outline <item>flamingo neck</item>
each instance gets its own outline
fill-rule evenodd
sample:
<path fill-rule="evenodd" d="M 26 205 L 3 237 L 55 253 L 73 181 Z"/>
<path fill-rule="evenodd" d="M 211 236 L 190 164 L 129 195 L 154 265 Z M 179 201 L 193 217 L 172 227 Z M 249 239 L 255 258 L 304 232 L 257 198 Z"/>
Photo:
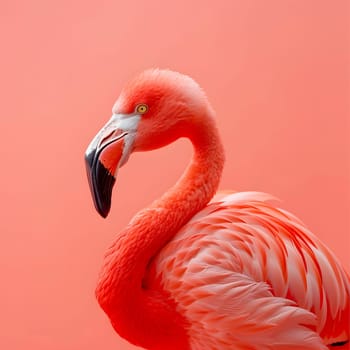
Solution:
<path fill-rule="evenodd" d="M 198 125 L 188 136 L 194 146 L 194 154 L 191 162 L 180 180 L 166 193 L 149 207 L 139 212 L 124 230 L 119 234 L 107 252 L 96 291 L 98 301 L 111 320 L 113 326 L 120 335 L 136 345 L 141 345 L 150 349 L 159 349 L 153 344 L 156 339 L 157 343 L 162 342 L 160 338 L 162 333 L 166 334 L 164 340 L 169 350 L 169 339 L 173 339 L 174 349 L 186 349 L 186 335 L 184 329 L 186 321 L 177 314 L 175 302 L 171 301 L 165 291 L 148 289 L 143 286 L 143 280 L 150 262 L 162 248 L 178 231 L 189 219 L 207 204 L 215 193 L 218 187 L 224 163 L 224 154 L 222 146 L 214 120 L 210 117 L 205 119 L 206 123 Z"/>

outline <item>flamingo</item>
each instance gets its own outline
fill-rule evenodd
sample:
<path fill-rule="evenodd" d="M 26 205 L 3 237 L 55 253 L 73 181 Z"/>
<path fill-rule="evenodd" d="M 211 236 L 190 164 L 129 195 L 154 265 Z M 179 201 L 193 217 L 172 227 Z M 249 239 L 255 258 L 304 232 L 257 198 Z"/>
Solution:
<path fill-rule="evenodd" d="M 89 145 L 85 155 L 88 179 L 95 207 L 102 217 L 106 217 L 110 211 L 112 190 L 118 169 L 126 163 L 132 152 L 147 151 L 162 147 L 182 137 L 189 138 L 195 150 L 192 159 L 181 179 L 160 198 L 134 216 L 130 223 L 118 234 L 106 254 L 96 289 L 97 302 L 108 316 L 115 331 L 132 344 L 151 350 L 256 350 L 282 350 L 293 349 L 324 350 L 331 345 L 343 345 L 349 340 L 349 321 L 350 279 L 333 253 L 292 214 L 274 205 L 272 196 L 258 192 L 231 192 L 215 196 L 224 164 L 224 152 L 215 121 L 214 112 L 200 86 L 191 77 L 169 70 L 151 69 L 143 72 L 124 87 L 112 110 L 113 115 Z"/>

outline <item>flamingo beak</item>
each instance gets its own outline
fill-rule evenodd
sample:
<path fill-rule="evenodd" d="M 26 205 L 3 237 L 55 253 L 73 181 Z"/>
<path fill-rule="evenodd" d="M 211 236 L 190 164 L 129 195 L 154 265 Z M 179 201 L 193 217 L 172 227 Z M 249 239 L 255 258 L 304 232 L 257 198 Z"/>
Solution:
<path fill-rule="evenodd" d="M 88 147 L 85 154 L 85 160 L 88 180 L 95 207 L 98 212 L 102 217 L 106 218 L 110 210 L 112 191 L 116 179 L 116 175 L 119 168 L 126 163 L 131 153 L 136 130 L 139 119 L 139 115 L 113 115 L 111 119 L 101 130 L 92 141 Z"/>

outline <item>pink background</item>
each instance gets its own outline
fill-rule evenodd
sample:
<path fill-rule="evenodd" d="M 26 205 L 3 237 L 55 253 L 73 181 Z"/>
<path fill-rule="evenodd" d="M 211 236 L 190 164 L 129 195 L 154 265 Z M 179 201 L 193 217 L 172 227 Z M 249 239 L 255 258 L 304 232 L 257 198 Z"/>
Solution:
<path fill-rule="evenodd" d="M 282 199 L 282 205 L 295 213 L 330 246 L 349 270 L 350 211 L 349 160 L 350 145 L 349 128 L 349 6 L 348 0 L 328 1 L 314 0 L 178 1 L 168 2 L 160 0 L 136 1 L 17 1 L 4 0 L 0 6 L 0 64 L 1 122 L 0 153 L 1 164 L 0 277 L 0 348 L 14 350 L 135 349 L 116 336 L 94 298 L 94 287 L 104 251 L 115 233 L 125 225 L 133 214 L 167 189 L 182 172 L 191 154 L 191 149 L 187 141 L 180 141 L 164 149 L 146 154 L 135 154 L 121 173 L 114 193 L 112 212 L 108 220 L 102 220 L 94 210 L 86 179 L 83 158 L 87 144 L 111 114 L 111 107 L 124 83 L 143 69 L 151 67 L 167 67 L 192 75 L 203 86 L 217 112 L 218 120 L 227 154 L 227 161 L 221 188 L 226 189 L 267 191 Z"/>

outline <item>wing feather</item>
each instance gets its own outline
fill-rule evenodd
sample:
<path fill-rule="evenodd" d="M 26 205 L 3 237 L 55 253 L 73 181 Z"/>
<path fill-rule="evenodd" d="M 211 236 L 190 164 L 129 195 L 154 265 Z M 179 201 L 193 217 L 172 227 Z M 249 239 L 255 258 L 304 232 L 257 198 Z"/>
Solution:
<path fill-rule="evenodd" d="M 244 338 L 254 330 L 256 339 L 271 336 L 274 328 L 274 338 L 287 346 L 291 332 L 296 332 L 305 343 L 302 348 L 308 349 L 307 344 L 318 343 L 318 348 L 310 345 L 310 349 L 322 349 L 312 333 L 315 328 L 325 342 L 339 341 L 346 339 L 349 326 L 349 303 L 350 287 L 349 278 L 333 254 L 295 216 L 270 204 L 275 198 L 267 194 L 256 192 L 242 192 L 229 194 L 210 204 L 192 218 L 162 250 L 154 261 L 156 274 L 161 275 L 162 284 L 178 304 L 180 309 L 196 326 L 199 335 L 201 327 L 209 327 L 212 335 L 222 333 L 217 325 L 226 331 L 226 338 L 234 344 L 244 344 Z M 281 345 L 270 349 L 285 349 Z M 205 347 L 197 349 L 214 349 L 214 347 Z"/>

